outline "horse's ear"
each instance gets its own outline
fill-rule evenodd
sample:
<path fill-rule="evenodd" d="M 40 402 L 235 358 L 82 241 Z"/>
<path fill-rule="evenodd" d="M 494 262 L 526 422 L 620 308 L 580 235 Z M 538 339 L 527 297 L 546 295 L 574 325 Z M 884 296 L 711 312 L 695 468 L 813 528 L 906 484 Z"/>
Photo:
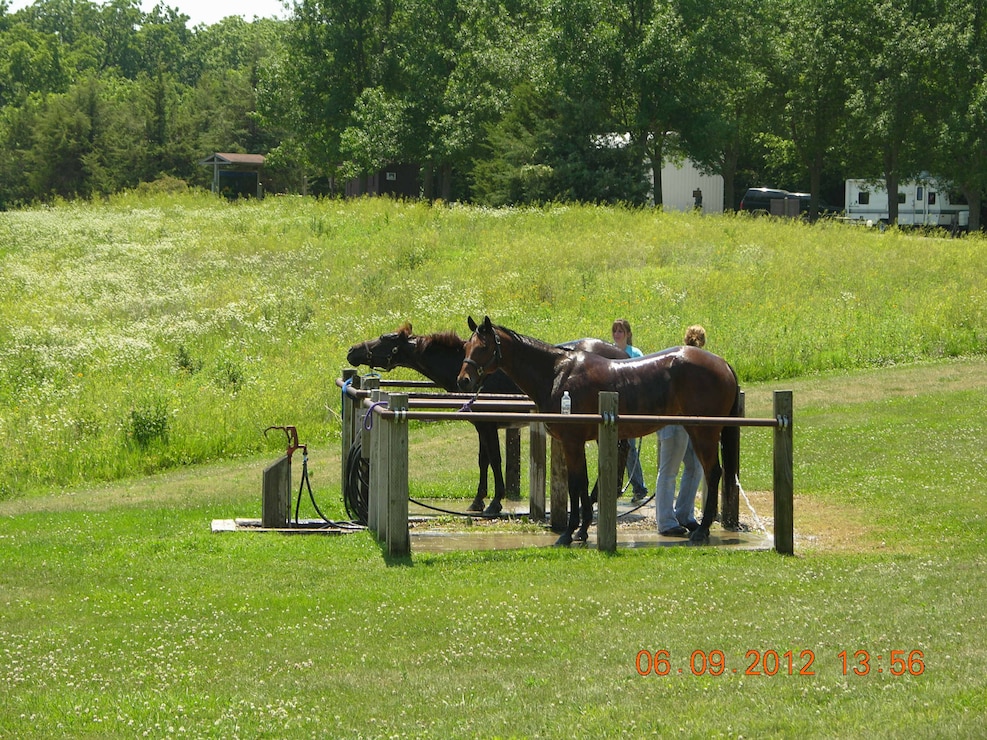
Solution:
<path fill-rule="evenodd" d="M 468 316 L 468 325 L 471 331 L 475 332 L 477 328 L 477 325 L 472 316 Z"/>
<path fill-rule="evenodd" d="M 492 332 L 492 323 L 489 316 L 485 316 L 484 321 L 482 327 L 482 331 L 487 332 Z"/>
<path fill-rule="evenodd" d="M 397 334 L 403 334 L 412 335 L 412 325 L 409 321 L 405 321 L 398 327 Z"/>

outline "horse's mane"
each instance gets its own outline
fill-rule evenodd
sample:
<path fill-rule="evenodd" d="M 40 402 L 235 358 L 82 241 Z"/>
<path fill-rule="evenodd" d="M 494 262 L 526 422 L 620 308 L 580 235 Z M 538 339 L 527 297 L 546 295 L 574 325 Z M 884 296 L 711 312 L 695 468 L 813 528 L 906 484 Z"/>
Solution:
<path fill-rule="evenodd" d="M 555 350 L 559 348 L 544 341 L 530 336 L 521 334 L 509 328 L 500 325 L 492 324 L 495 330 L 499 329 L 509 335 L 514 341 L 543 349 Z"/>
<path fill-rule="evenodd" d="M 414 335 L 412 324 L 408 321 L 404 321 L 397 328 L 395 334 L 404 334 L 419 340 L 416 344 L 422 347 L 426 347 L 431 344 L 443 347 L 453 348 L 462 347 L 464 342 L 455 331 L 448 331 L 418 336 Z"/>
<path fill-rule="evenodd" d="M 445 331 L 419 337 L 418 348 L 418 352 L 421 353 L 430 346 L 434 346 L 456 350 L 461 350 L 463 346 L 464 342 L 455 331 Z"/>

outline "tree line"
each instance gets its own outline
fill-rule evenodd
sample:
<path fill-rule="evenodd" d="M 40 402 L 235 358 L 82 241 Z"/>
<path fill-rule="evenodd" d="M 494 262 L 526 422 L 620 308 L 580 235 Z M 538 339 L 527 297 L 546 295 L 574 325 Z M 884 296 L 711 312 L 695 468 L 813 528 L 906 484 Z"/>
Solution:
<path fill-rule="evenodd" d="M 55 198 L 95 197 L 149 183 L 174 186 L 185 184 L 208 185 L 210 172 L 197 163 L 214 151 L 265 152 L 279 145 L 281 132 L 258 121 L 257 96 L 266 61 L 276 54 L 286 29 L 274 20 L 245 21 L 232 16 L 214 25 L 187 28 L 188 17 L 162 4 L 145 14 L 138 0 L 111 0 L 104 5 L 86 0 L 41 0 L 14 13 L 8 13 L 6 0 L 0 0 L 0 208 Z"/>
<path fill-rule="evenodd" d="M 266 153 L 268 189 L 334 193 L 346 179 L 397 162 L 420 163 L 425 197 L 499 205 L 567 199 L 593 202 L 662 203 L 661 183 L 647 184 L 643 168 L 688 157 L 707 172 L 724 176 L 726 208 L 732 208 L 747 185 L 770 185 L 813 193 L 812 214 L 821 196 L 839 203 L 845 177 L 874 178 L 896 193 L 899 183 L 925 172 L 949 181 L 971 204 L 971 228 L 978 228 L 983 195 L 987 190 L 987 11 L 979 0 L 457 0 L 297 0 L 286 21 L 228 18 L 215 25 L 187 28 L 187 17 L 163 4 L 144 14 L 137 0 L 41 0 L 13 14 L 0 0 L 0 207 L 61 197 L 89 197 L 150 183 L 206 184 L 210 173 L 196 163 L 216 150 Z"/>

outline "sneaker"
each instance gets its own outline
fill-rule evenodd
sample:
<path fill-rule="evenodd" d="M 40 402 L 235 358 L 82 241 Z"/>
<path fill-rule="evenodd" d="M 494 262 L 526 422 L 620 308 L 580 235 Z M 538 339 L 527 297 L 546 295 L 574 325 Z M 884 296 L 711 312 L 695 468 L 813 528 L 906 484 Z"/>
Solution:
<path fill-rule="evenodd" d="M 635 492 L 631 500 L 631 504 L 636 504 L 640 503 L 644 501 L 648 498 L 648 494 L 647 490 L 642 492 Z"/>
<path fill-rule="evenodd" d="M 660 530 L 660 534 L 664 536 L 675 537 L 679 537 L 688 535 L 688 530 L 683 526 L 679 525 L 664 530 Z"/>
<path fill-rule="evenodd" d="M 699 523 L 694 520 L 686 522 L 683 526 L 690 532 L 695 532 L 699 527 Z"/>

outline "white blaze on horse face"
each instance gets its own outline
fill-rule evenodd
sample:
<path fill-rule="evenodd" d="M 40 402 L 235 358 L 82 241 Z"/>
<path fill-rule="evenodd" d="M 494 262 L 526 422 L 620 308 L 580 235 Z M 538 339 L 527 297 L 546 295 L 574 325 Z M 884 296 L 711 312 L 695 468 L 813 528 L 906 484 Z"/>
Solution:
<path fill-rule="evenodd" d="M 470 345 L 474 344 L 475 335 L 475 331 L 474 334 L 464 345 L 464 360 L 457 378 L 457 385 L 461 391 L 473 391 L 478 383 L 478 376 L 475 380 L 473 371 L 476 366 L 471 357 L 473 353 L 473 349 Z"/>

